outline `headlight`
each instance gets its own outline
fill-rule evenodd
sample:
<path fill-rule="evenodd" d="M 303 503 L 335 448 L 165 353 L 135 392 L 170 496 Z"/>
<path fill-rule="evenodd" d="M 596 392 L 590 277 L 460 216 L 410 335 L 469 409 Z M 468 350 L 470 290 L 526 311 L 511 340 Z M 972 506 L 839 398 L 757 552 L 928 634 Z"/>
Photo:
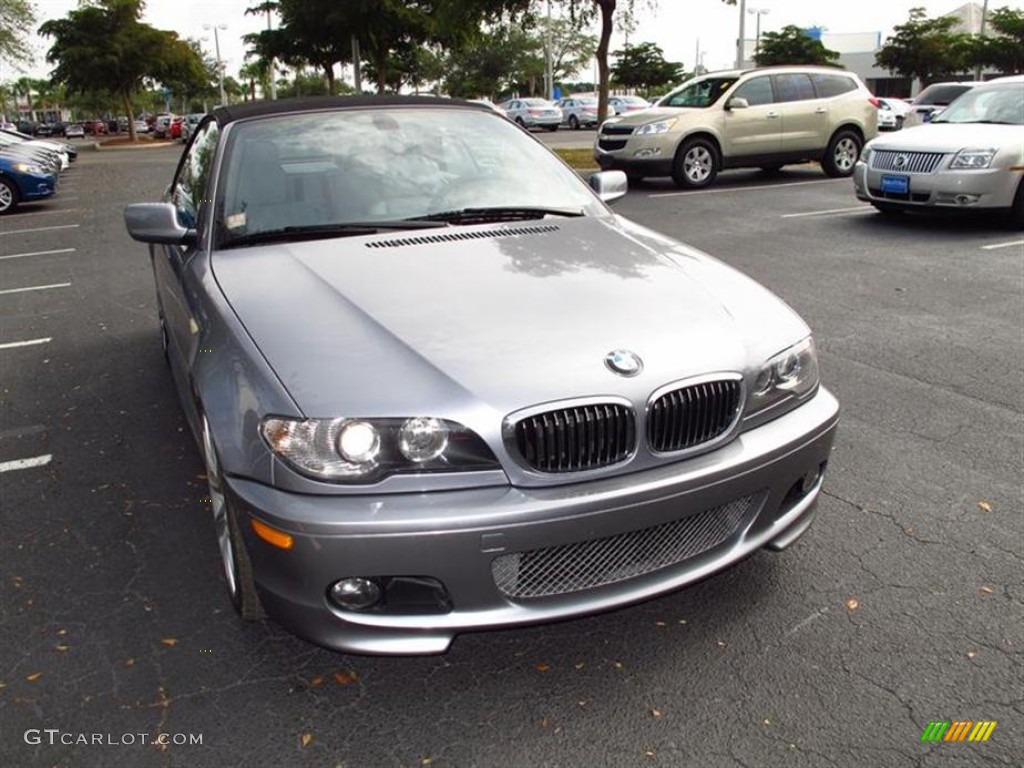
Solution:
<path fill-rule="evenodd" d="M 45 172 L 41 166 L 35 164 L 25 163 L 16 163 L 12 165 L 16 171 L 29 174 L 41 175 L 45 173 Z"/>
<path fill-rule="evenodd" d="M 997 151 L 996 149 L 963 149 L 955 156 L 950 165 L 950 169 L 984 169 L 989 167 Z"/>
<path fill-rule="evenodd" d="M 655 135 L 668 133 L 678 120 L 673 118 L 666 120 L 646 124 L 642 126 L 635 131 L 635 135 Z"/>
<path fill-rule="evenodd" d="M 872 147 L 868 144 L 863 148 L 859 160 L 865 164 L 869 164 L 870 158 L 874 151 Z"/>
<path fill-rule="evenodd" d="M 799 400 L 817 387 L 819 379 L 818 367 L 813 337 L 808 337 L 795 345 L 777 354 L 764 363 L 757 374 L 748 399 L 747 412 L 748 417 L 775 407 L 788 401 L 795 405 Z"/>
<path fill-rule="evenodd" d="M 464 471 L 501 468 L 494 455 L 481 438 L 460 424 L 430 417 L 398 419 L 293 419 L 267 416 L 262 422 L 261 433 L 271 450 L 287 464 L 301 474 L 325 481 L 347 483 L 374 483 L 394 473 L 417 472 Z"/>

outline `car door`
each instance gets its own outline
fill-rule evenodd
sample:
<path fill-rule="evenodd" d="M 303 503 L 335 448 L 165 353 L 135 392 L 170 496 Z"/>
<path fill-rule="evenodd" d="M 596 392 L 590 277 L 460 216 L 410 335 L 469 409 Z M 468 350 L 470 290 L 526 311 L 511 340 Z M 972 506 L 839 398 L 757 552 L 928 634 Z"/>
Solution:
<path fill-rule="evenodd" d="M 781 116 L 781 151 L 787 154 L 820 151 L 824 149 L 829 140 L 829 113 L 827 100 L 818 97 L 809 75 L 805 73 L 784 73 L 772 75 L 773 82 Z"/>
<path fill-rule="evenodd" d="M 725 102 L 724 123 L 724 153 L 726 158 L 760 156 L 771 157 L 780 152 L 781 140 L 781 118 L 779 106 L 776 102 L 770 75 L 754 76 L 739 85 Z M 728 103 L 735 98 L 744 98 L 749 105 L 745 108 L 731 108 Z"/>
<path fill-rule="evenodd" d="M 187 387 L 187 373 L 198 346 L 198 326 L 184 281 L 186 267 L 202 245 L 202 237 L 196 237 L 196 243 L 188 245 L 161 245 L 153 247 L 152 256 L 160 311 L 171 365 L 179 387 Z M 210 202 L 208 192 L 219 133 L 216 121 L 210 118 L 199 128 L 181 159 L 169 192 L 170 202 L 175 206 L 179 223 L 187 228 L 198 229 L 205 221 L 204 213 Z"/>

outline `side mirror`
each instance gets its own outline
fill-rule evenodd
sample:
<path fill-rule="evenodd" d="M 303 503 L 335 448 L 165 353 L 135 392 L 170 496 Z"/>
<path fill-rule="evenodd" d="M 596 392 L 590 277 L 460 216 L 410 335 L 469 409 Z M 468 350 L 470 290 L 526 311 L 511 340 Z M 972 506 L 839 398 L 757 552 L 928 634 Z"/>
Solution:
<path fill-rule="evenodd" d="M 725 108 L 726 110 L 745 109 L 749 107 L 749 102 L 744 97 L 733 97 L 726 103 Z"/>
<path fill-rule="evenodd" d="M 175 206 L 169 203 L 142 203 L 126 206 L 124 210 L 125 225 L 130 236 L 137 241 L 153 244 L 184 245 L 196 243 L 196 230 L 179 225 Z"/>
<path fill-rule="evenodd" d="M 628 182 L 626 174 L 621 171 L 605 171 L 592 174 L 589 178 L 589 184 L 603 202 L 609 203 L 624 196 L 628 190 Z"/>

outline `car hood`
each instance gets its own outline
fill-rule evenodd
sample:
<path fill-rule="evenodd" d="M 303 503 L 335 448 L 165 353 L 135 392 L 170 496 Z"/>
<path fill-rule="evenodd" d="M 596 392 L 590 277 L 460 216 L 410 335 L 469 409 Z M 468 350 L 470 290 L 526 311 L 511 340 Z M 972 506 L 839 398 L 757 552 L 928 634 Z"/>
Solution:
<path fill-rule="evenodd" d="M 873 149 L 884 150 L 928 151 L 933 152 L 954 153 L 966 148 L 1006 147 L 1010 148 L 1015 146 L 1020 149 L 1022 142 L 1022 126 L 1012 125 L 974 123 L 930 123 L 902 130 L 895 135 L 876 138 L 869 143 Z"/>
<path fill-rule="evenodd" d="M 749 374 L 769 356 L 806 335 L 808 329 L 792 311 L 761 286 L 707 256 L 610 214 L 606 216 L 408 232 L 228 250 L 214 253 L 212 263 L 217 282 L 250 335 L 306 417 L 435 415 L 473 425 L 473 414 L 492 418 L 535 404 L 583 396 L 623 396 L 642 405 L 653 390 L 667 383 L 708 372 L 739 371 Z M 604 366 L 605 355 L 616 349 L 629 349 L 643 358 L 644 370 L 634 378 L 622 378 Z"/>
<path fill-rule="evenodd" d="M 641 109 L 623 112 L 614 118 L 614 124 L 631 125 L 640 125 L 668 118 L 684 118 L 688 115 L 706 115 L 708 110 L 696 108 L 670 107 L 659 107 L 654 106 Z"/>

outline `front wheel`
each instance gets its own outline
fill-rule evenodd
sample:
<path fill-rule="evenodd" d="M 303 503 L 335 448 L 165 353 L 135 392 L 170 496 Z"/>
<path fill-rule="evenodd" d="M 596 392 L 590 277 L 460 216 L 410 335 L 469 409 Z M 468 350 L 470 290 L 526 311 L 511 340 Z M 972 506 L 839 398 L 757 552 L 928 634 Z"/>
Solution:
<path fill-rule="evenodd" d="M 18 190 L 12 183 L 5 179 L 0 178 L 0 215 L 9 213 L 17 207 L 20 197 Z"/>
<path fill-rule="evenodd" d="M 859 158 L 863 143 L 860 137 L 854 132 L 850 130 L 841 130 L 835 134 L 829 144 L 822 162 L 822 166 L 825 173 L 831 178 L 847 177 L 852 175 L 856 162 Z"/>
<path fill-rule="evenodd" d="M 714 181 L 719 170 L 719 164 L 717 148 L 709 141 L 705 139 L 697 138 L 688 140 L 682 145 L 677 153 L 673 164 L 672 177 L 676 187 L 684 189 L 700 189 L 710 186 Z"/>
<path fill-rule="evenodd" d="M 568 122 L 569 128 L 572 130 L 580 130 L 580 124 L 578 118 L 574 115 L 570 115 Z"/>
<path fill-rule="evenodd" d="M 263 619 L 266 615 L 256 591 L 251 565 L 245 545 L 236 510 L 231 504 L 225 490 L 222 471 L 219 466 L 219 460 L 206 417 L 202 415 L 202 447 L 216 535 L 224 574 L 232 604 L 236 611 L 243 619 L 253 621 Z"/>

